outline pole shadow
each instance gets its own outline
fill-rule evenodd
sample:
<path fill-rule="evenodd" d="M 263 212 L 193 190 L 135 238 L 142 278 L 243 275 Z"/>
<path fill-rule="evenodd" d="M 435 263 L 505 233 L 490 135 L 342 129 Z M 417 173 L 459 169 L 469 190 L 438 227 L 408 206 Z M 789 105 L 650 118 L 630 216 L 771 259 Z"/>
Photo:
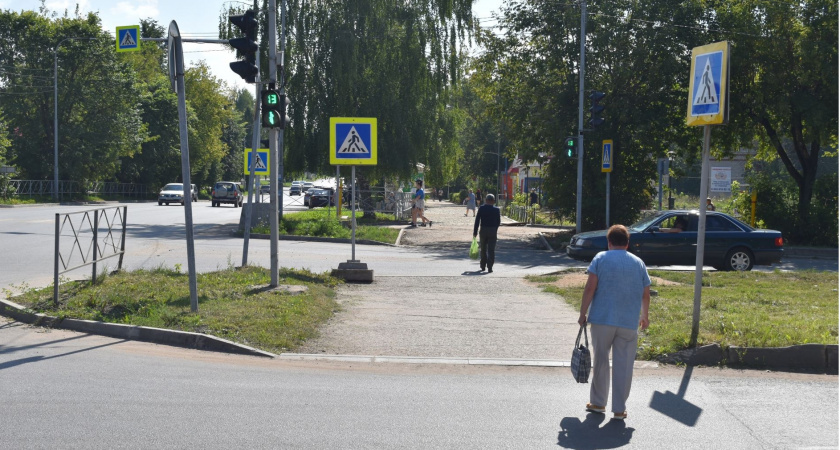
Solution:
<path fill-rule="evenodd" d="M 479 276 L 486 275 L 489 273 L 487 272 L 483 272 L 479 270 L 480 271 L 465 271 L 460 275 L 465 276 Z"/>
<path fill-rule="evenodd" d="M 649 406 L 653 409 L 679 422 L 691 427 L 695 426 L 702 412 L 701 408 L 684 399 L 693 370 L 693 366 L 689 366 L 686 370 L 682 379 L 678 392 L 675 394 L 669 391 L 662 393 L 655 391 L 650 402 Z"/>
<path fill-rule="evenodd" d="M 635 429 L 626 426 L 625 420 L 610 419 L 603 427 L 599 426 L 606 420 L 605 414 L 589 413 L 582 423 L 578 417 L 566 417 L 561 420 L 557 443 L 558 447 L 583 450 L 606 449 L 622 447 L 630 443 Z"/>

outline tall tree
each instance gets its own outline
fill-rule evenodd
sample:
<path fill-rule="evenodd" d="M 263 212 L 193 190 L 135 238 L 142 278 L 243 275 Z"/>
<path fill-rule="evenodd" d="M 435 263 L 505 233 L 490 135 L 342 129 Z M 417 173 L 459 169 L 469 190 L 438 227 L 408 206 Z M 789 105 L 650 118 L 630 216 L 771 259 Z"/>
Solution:
<path fill-rule="evenodd" d="M 112 36 L 102 31 L 99 17 L 93 14 L 49 18 L 49 12 L 42 8 L 41 14 L 30 11 L 18 12 L 0 11 L 0 90 L 10 127 L 17 128 L 20 137 L 12 142 L 11 157 L 21 170 L 21 176 L 37 179 L 50 179 L 53 171 L 54 108 L 58 107 L 59 137 L 59 169 L 61 178 L 78 181 L 113 179 L 118 170 L 119 159 L 137 151 L 145 133 L 138 112 L 136 78 L 129 66 L 116 60 Z M 53 104 L 53 54 L 58 60 L 58 106 Z M 86 38 L 81 40 L 65 38 Z"/>

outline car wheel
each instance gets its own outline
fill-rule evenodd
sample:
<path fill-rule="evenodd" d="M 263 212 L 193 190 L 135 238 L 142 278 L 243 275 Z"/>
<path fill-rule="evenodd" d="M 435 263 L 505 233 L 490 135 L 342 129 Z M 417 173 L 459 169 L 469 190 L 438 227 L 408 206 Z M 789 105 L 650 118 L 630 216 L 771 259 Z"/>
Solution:
<path fill-rule="evenodd" d="M 162 202 L 160 200 L 158 203 L 159 206 L 162 206 Z"/>
<path fill-rule="evenodd" d="M 724 269 L 730 271 L 749 271 L 753 268 L 754 258 L 751 252 L 745 248 L 736 248 L 729 251 L 726 256 L 724 264 Z"/>
<path fill-rule="evenodd" d="M 166 206 L 169 206 L 169 202 L 166 202 Z"/>
<path fill-rule="evenodd" d="M 182 201 L 180 202 L 181 206 L 185 206 L 185 201 Z"/>

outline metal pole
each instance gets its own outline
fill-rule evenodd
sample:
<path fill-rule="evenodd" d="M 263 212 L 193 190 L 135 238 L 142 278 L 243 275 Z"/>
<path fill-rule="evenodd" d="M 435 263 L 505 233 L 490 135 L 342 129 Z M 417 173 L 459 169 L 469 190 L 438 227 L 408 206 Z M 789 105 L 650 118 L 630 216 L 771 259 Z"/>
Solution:
<path fill-rule="evenodd" d="M 124 257 L 125 251 L 125 240 L 127 224 L 127 206 L 123 206 L 122 223 L 121 245 L 120 254 L 118 261 L 118 270 L 122 270 L 122 265 Z"/>
<path fill-rule="evenodd" d="M 98 237 L 99 215 L 100 210 L 93 210 L 94 217 L 93 226 L 93 236 L 92 249 L 93 253 L 92 264 L 92 283 L 95 284 L 96 280 L 97 265 L 96 263 L 98 255 Z"/>
<path fill-rule="evenodd" d="M 351 212 L 352 217 L 351 222 L 351 262 L 357 262 L 355 255 L 356 227 L 356 213 L 355 190 L 355 164 L 351 168 Z"/>
<path fill-rule="evenodd" d="M 340 176 L 340 166 L 336 164 L 336 196 L 335 200 L 336 206 L 336 219 L 340 221 L 340 200 L 342 192 L 341 193 Z"/>
<path fill-rule="evenodd" d="M 280 183 L 277 197 L 278 199 L 279 218 L 283 218 L 283 181 L 285 180 L 284 165 L 284 143 L 285 117 L 284 119 L 283 128 L 279 128 L 277 136 L 278 144 L 278 156 L 277 160 L 278 174 L 277 178 Z M 280 50 L 280 55 L 279 60 L 274 67 L 279 66 L 281 70 L 278 78 L 280 85 L 280 94 L 285 96 L 285 84 L 286 84 L 284 63 L 285 59 L 286 25 L 286 5 L 285 0 L 281 0 L 281 27 Z M 285 111 L 286 105 L 282 105 Z"/>
<path fill-rule="evenodd" d="M 278 163 L 277 159 L 278 153 L 278 132 L 277 128 L 270 128 L 269 143 L 271 158 L 270 201 L 270 238 L 270 265 L 271 277 L 270 286 L 275 287 L 279 285 L 279 265 L 278 256 L 279 234 L 279 214 L 277 193 Z M 277 79 L 276 32 L 276 0 L 270 0 L 268 12 L 269 52 L 269 84 L 273 86 Z"/>
<path fill-rule="evenodd" d="M 261 80 L 259 71 L 256 76 L 255 91 L 255 108 L 253 114 L 251 150 L 252 148 L 251 162 L 249 170 L 248 185 L 248 206 L 245 214 L 246 218 L 244 226 L 244 237 L 242 263 L 243 267 L 248 265 L 248 256 L 251 224 L 253 219 L 255 175 L 257 150 L 260 144 L 260 138 L 261 126 L 260 119 L 261 97 Z M 256 66 L 260 67 L 260 52 L 256 53 Z"/>
<path fill-rule="evenodd" d="M 497 157 L 497 190 L 496 194 L 500 202 L 501 200 L 501 185 L 500 162 L 500 137 L 497 137 L 497 153 L 496 151 Z"/>
<path fill-rule="evenodd" d="M 606 228 L 610 228 L 610 177 L 611 173 L 607 171 L 606 176 Z"/>
<path fill-rule="evenodd" d="M 58 305 L 59 287 L 59 268 L 60 250 L 59 246 L 60 232 L 60 214 L 56 212 L 55 217 L 55 232 L 54 265 L 54 281 L 53 296 L 54 304 L 57 308 Z"/>
<path fill-rule="evenodd" d="M 689 347 L 696 347 L 699 334 L 699 327 L 701 303 L 702 271 L 704 259 L 704 253 L 706 222 L 706 213 L 705 200 L 709 182 L 709 162 L 711 125 L 704 125 L 704 136 L 702 162 L 700 196 L 699 215 L 699 219 L 697 231 L 697 241 L 693 313 L 692 329 L 690 338 Z"/>
<path fill-rule="evenodd" d="M 188 260 L 188 271 L 191 307 L 191 312 L 198 312 L 195 260 L 194 237 L 193 230 L 192 203 L 189 154 L 188 131 L 185 96 L 184 71 L 183 49 L 179 30 L 175 20 L 170 23 L 169 30 L 170 36 L 174 37 L 173 48 L 168 49 L 175 52 L 174 60 L 176 65 L 175 77 L 178 102 L 180 137 L 183 191 L 185 206 L 184 210 L 186 231 Z"/>
<path fill-rule="evenodd" d="M 663 182 L 663 164 L 660 158 L 657 162 L 657 166 L 659 177 L 659 184 L 658 197 L 659 211 L 662 211 L 662 204 Z"/>
<path fill-rule="evenodd" d="M 578 143 L 577 180 L 576 205 L 576 233 L 582 232 L 582 187 L 584 148 L 584 114 L 583 110 L 584 104 L 585 74 L 585 57 L 586 35 L 586 0 L 581 0 L 581 25 L 580 48 L 579 87 L 579 106 L 578 129 L 579 138 Z"/>

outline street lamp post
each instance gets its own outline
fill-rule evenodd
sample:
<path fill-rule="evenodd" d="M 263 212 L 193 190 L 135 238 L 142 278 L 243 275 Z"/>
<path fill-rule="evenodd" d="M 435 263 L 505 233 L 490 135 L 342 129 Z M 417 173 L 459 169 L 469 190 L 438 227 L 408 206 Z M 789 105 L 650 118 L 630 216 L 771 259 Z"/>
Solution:
<path fill-rule="evenodd" d="M 71 40 L 94 40 L 97 38 L 87 37 L 68 37 L 58 42 L 54 50 L 54 187 L 53 192 L 55 200 L 58 200 L 59 194 L 59 179 L 58 156 L 58 99 L 57 76 L 57 52 L 60 46 L 64 41 Z"/>

